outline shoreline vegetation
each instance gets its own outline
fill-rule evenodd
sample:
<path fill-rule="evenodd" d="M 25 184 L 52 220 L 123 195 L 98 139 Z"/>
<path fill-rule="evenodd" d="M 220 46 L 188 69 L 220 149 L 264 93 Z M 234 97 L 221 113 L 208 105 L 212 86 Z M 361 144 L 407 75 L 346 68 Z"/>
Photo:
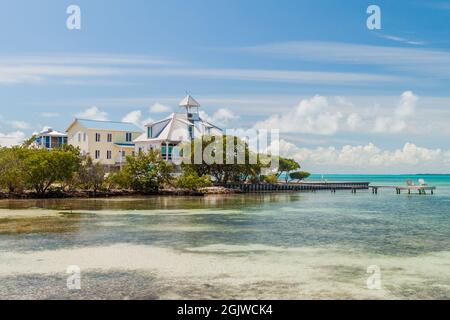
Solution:
<path fill-rule="evenodd" d="M 8 148 L 0 148 L 0 199 L 44 199 L 67 198 L 101 198 L 135 196 L 155 196 L 159 195 L 174 196 L 202 196 L 208 194 L 229 194 L 242 193 L 242 191 L 224 187 L 229 183 L 254 184 L 273 184 L 280 183 L 283 176 L 283 182 L 300 181 L 308 177 L 309 173 L 300 171 L 300 164 L 294 160 L 277 156 L 278 168 L 272 168 L 268 155 L 253 153 L 245 142 L 234 136 L 223 136 L 218 139 L 214 137 L 204 137 L 191 142 L 190 150 L 195 150 L 199 143 L 203 150 L 210 149 L 214 162 L 203 160 L 199 163 L 194 162 L 194 154 L 185 155 L 185 159 L 190 159 L 189 165 L 185 162 L 178 166 L 164 160 L 160 152 L 156 150 L 127 157 L 121 168 L 107 166 L 95 161 L 88 155 L 82 155 L 79 149 L 69 145 L 64 145 L 60 148 L 51 150 L 32 148 L 32 139 L 19 146 Z M 240 155 L 244 157 L 244 165 L 239 160 Z M 269 174 L 262 174 L 270 169 Z M 250 158 L 257 160 L 251 163 Z M 230 151 L 229 144 L 233 145 Z M 230 157 L 233 161 L 229 164 Z"/>

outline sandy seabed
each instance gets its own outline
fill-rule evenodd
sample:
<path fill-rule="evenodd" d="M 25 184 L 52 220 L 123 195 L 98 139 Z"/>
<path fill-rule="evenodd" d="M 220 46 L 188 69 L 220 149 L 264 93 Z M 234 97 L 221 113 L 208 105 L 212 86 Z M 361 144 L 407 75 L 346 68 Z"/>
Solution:
<path fill-rule="evenodd" d="M 258 245 L 246 246 L 214 245 L 181 250 L 147 246 L 121 244 L 103 247 L 93 247 L 22 253 L 0 253 L 0 298 L 5 299 L 446 299 L 450 298 L 450 251 L 423 256 L 398 258 L 373 255 L 352 255 L 335 248 L 287 248 Z M 81 290 L 69 290 L 66 284 L 68 276 L 66 270 L 69 265 L 78 265 L 81 270 Z M 381 270 L 381 290 L 371 290 L 367 289 L 367 267 L 377 265 Z"/>

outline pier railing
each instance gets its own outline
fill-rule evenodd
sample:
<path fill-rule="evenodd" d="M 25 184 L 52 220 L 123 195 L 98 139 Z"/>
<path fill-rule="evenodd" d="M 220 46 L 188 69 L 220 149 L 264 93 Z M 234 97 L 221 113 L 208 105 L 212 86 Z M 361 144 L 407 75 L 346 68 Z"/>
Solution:
<path fill-rule="evenodd" d="M 369 189 L 370 182 L 303 182 L 301 183 L 257 183 L 253 184 L 245 183 L 229 183 L 224 185 L 224 187 L 231 189 L 239 190 L 243 192 L 253 192 L 286 191 L 310 191 L 329 190 L 333 191 L 340 190 L 365 190 Z"/>

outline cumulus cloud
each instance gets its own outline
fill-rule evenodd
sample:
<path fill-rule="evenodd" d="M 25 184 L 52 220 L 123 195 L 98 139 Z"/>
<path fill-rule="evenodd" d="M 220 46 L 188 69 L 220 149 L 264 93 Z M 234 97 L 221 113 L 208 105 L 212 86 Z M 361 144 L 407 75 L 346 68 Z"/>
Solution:
<path fill-rule="evenodd" d="M 130 112 L 122 118 L 122 121 L 132 123 L 139 127 L 143 128 L 146 124 L 153 122 L 153 119 L 149 118 L 148 118 L 144 120 L 142 118 L 142 113 L 140 110 L 136 110 Z"/>
<path fill-rule="evenodd" d="M 84 111 L 77 114 L 76 115 L 77 118 L 93 120 L 105 121 L 108 120 L 108 115 L 107 113 L 102 111 L 98 108 L 95 106 L 89 108 Z"/>
<path fill-rule="evenodd" d="M 406 172 L 410 173 L 419 172 L 448 172 L 450 163 L 450 150 L 446 151 L 439 149 L 431 149 L 418 146 L 412 143 L 405 143 L 402 148 L 391 150 L 384 150 L 371 143 L 364 145 L 346 145 L 340 148 L 333 147 L 301 148 L 290 142 L 282 140 L 271 145 L 270 149 L 279 149 L 280 155 L 293 158 L 299 161 L 305 169 L 310 170 L 326 171 L 363 172 L 371 171 L 376 172 Z"/>
<path fill-rule="evenodd" d="M 359 114 L 355 113 L 351 113 L 347 118 L 346 123 L 347 121 L 348 128 L 353 131 L 357 130 L 363 127 L 363 120 L 361 116 Z"/>
<path fill-rule="evenodd" d="M 4 133 L 0 133 L 0 146 L 4 147 L 8 147 L 20 144 L 24 141 L 26 136 L 24 132 L 20 131 L 15 131 L 17 132 Z"/>
<path fill-rule="evenodd" d="M 338 132 L 340 127 L 340 120 L 345 116 L 339 111 L 334 111 L 326 97 L 317 95 L 310 99 L 306 99 L 301 101 L 298 106 L 291 111 L 281 115 L 279 114 L 274 115 L 264 121 L 257 123 L 255 127 L 258 129 L 278 129 L 282 132 L 299 133 L 306 133 L 326 135 L 332 135 Z"/>
<path fill-rule="evenodd" d="M 141 119 L 142 115 L 142 112 L 138 110 L 134 111 L 132 111 L 129 113 L 124 117 L 122 119 L 123 122 L 127 122 L 136 124 L 140 124 Z"/>
<path fill-rule="evenodd" d="M 205 120 L 213 124 L 217 125 L 226 124 L 231 121 L 234 120 L 238 119 L 238 117 L 232 110 L 225 108 L 221 108 L 216 111 L 212 116 L 210 116 L 205 112 L 204 111 L 200 111 L 200 117 Z"/>
<path fill-rule="evenodd" d="M 415 114 L 416 106 L 419 98 L 411 91 L 405 91 L 401 96 L 400 100 L 398 104 L 391 115 L 387 116 L 380 116 L 376 117 L 374 125 L 374 131 L 380 133 L 398 133 L 406 130 L 408 126 L 406 120 Z"/>
<path fill-rule="evenodd" d="M 164 113 L 172 111 L 170 110 L 172 109 L 168 106 L 164 105 L 160 103 L 156 103 L 150 107 L 150 113 Z"/>
<path fill-rule="evenodd" d="M 382 108 L 376 107 L 358 106 L 344 98 L 339 96 L 332 99 L 323 96 L 317 95 L 309 99 L 304 99 L 295 107 L 290 111 L 280 114 L 274 114 L 265 120 L 258 122 L 255 126 L 256 129 L 278 129 L 282 132 L 287 133 L 297 133 L 323 135 L 333 135 L 343 131 L 351 132 L 353 131 L 383 133 L 399 133 L 408 129 L 408 122 L 414 116 L 419 98 L 411 91 L 407 91 L 402 94 L 398 103 L 392 109 L 387 106 Z"/>

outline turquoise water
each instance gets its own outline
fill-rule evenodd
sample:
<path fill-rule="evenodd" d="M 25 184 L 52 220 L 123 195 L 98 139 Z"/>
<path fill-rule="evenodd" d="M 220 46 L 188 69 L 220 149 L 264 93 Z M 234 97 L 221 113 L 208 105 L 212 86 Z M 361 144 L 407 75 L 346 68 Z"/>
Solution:
<path fill-rule="evenodd" d="M 443 175 L 423 174 L 397 175 L 362 175 L 328 174 L 326 175 L 314 174 L 307 180 L 312 181 L 319 181 L 323 179 L 330 181 L 353 181 L 370 182 L 374 185 L 405 185 L 406 180 L 413 180 L 417 184 L 419 179 L 424 179 L 427 184 L 435 186 L 450 186 L 450 174 Z"/>
<path fill-rule="evenodd" d="M 0 298 L 48 299 L 55 298 L 79 299 L 92 298 L 173 299 L 334 299 L 450 299 L 450 184 L 447 176 L 361 176 L 327 175 L 326 180 L 368 181 L 378 184 L 404 184 L 405 180 L 422 178 L 438 187 L 435 195 L 397 194 L 392 190 L 381 190 L 377 196 L 365 190 L 354 194 L 349 191 L 306 193 L 253 194 L 198 197 L 160 197 L 90 200 L 0 201 Z M 82 270 L 82 290 L 72 292 L 66 288 L 66 267 L 77 264 Z M 377 266 L 381 273 L 381 287 L 375 290 L 367 288 L 369 266 Z"/>

